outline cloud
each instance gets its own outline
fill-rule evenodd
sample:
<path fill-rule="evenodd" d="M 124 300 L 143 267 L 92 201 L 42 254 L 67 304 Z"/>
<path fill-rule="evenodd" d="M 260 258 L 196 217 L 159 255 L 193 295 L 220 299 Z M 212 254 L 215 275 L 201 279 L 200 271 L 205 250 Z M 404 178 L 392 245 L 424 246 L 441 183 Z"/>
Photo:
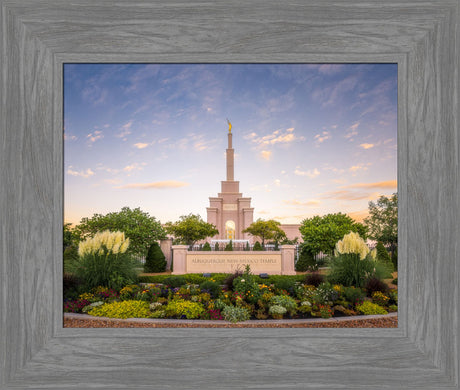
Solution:
<path fill-rule="evenodd" d="M 270 160 L 272 153 L 271 151 L 264 150 L 260 152 L 260 156 L 264 159 L 266 160 Z"/>
<path fill-rule="evenodd" d="M 86 138 L 88 138 L 89 142 L 92 143 L 93 143 L 98 140 L 103 138 L 104 137 L 102 131 L 95 130 L 94 132 L 87 135 Z"/>
<path fill-rule="evenodd" d="M 70 135 L 64 134 L 64 140 L 68 141 L 72 141 L 77 140 L 77 137 L 74 135 Z"/>
<path fill-rule="evenodd" d="M 361 222 L 363 222 L 365 218 L 369 216 L 369 214 L 368 210 L 363 210 L 359 211 L 351 212 L 346 213 L 353 219 L 357 222 L 363 223 Z"/>
<path fill-rule="evenodd" d="M 275 179 L 274 181 L 274 185 L 278 187 L 280 187 L 281 183 L 282 182 L 278 179 Z"/>
<path fill-rule="evenodd" d="M 344 67 L 344 65 L 340 64 L 323 64 L 319 66 L 318 71 L 319 73 L 327 75 L 333 75 L 338 73 L 342 71 Z"/>
<path fill-rule="evenodd" d="M 324 131 L 322 133 L 315 135 L 314 139 L 317 146 L 321 143 L 331 138 L 330 132 Z"/>
<path fill-rule="evenodd" d="M 143 149 L 147 147 L 148 146 L 150 145 L 147 143 L 137 143 L 133 145 L 135 147 L 139 149 Z"/>
<path fill-rule="evenodd" d="M 123 125 L 121 128 L 121 129 L 120 133 L 116 134 L 116 137 L 121 138 L 123 138 L 132 133 L 131 129 L 133 122 L 132 120 Z"/>
<path fill-rule="evenodd" d="M 371 200 L 376 198 L 380 195 L 374 191 L 374 193 L 364 192 L 358 192 L 347 190 L 336 190 L 338 191 L 333 191 L 322 194 L 322 198 L 341 200 L 353 201 L 365 199 Z"/>
<path fill-rule="evenodd" d="M 94 172 L 89 168 L 85 171 L 76 171 L 72 169 L 72 165 L 71 167 L 70 165 L 67 171 L 67 174 L 80 177 L 87 178 L 94 175 Z"/>
<path fill-rule="evenodd" d="M 349 168 L 349 171 L 355 173 L 359 171 L 363 171 L 367 170 L 369 165 L 371 165 L 371 163 L 366 163 L 368 164 L 361 164 L 355 165 Z"/>
<path fill-rule="evenodd" d="M 255 138 L 257 137 L 257 133 L 253 132 L 252 133 L 244 135 L 243 138 L 244 139 L 250 140 Z"/>
<path fill-rule="evenodd" d="M 397 189 L 397 180 L 391 180 L 387 181 L 368 183 L 358 183 L 346 186 L 339 187 L 344 189 L 363 188 L 370 188 L 391 189 Z"/>
<path fill-rule="evenodd" d="M 165 181 L 146 183 L 134 183 L 116 187 L 114 188 L 123 189 L 157 189 L 178 188 L 188 186 L 189 186 L 189 183 L 185 182 L 170 180 L 169 181 Z"/>
<path fill-rule="evenodd" d="M 359 121 L 351 125 L 347 130 L 347 132 L 344 137 L 351 140 L 350 141 L 354 140 L 351 138 L 355 136 L 358 134 L 357 128 L 359 127 L 360 123 Z"/>
<path fill-rule="evenodd" d="M 297 167 L 294 172 L 295 175 L 302 176 L 306 176 L 310 178 L 314 178 L 320 175 L 320 171 L 316 168 L 314 170 L 302 171 Z"/>
<path fill-rule="evenodd" d="M 376 145 L 374 144 L 365 143 L 358 145 L 364 149 L 370 149 L 374 147 Z"/>
<path fill-rule="evenodd" d="M 294 128 L 289 128 L 283 132 L 280 130 L 275 130 L 270 134 L 260 137 L 259 138 L 255 132 L 245 136 L 245 139 L 249 139 L 260 147 L 264 147 L 277 144 L 286 144 L 290 143 L 294 141 L 303 140 L 306 138 L 302 137 L 297 137 L 294 133 Z"/>
<path fill-rule="evenodd" d="M 143 166 L 148 165 L 145 163 L 134 163 L 132 164 L 127 166 L 123 168 L 123 171 L 127 172 L 131 172 L 135 170 L 142 170 L 143 168 Z"/>
<path fill-rule="evenodd" d="M 299 206 L 316 206 L 321 204 L 321 202 L 317 200 L 312 200 L 304 202 L 303 202 L 296 200 L 283 200 L 283 204 L 284 203 L 288 205 Z"/>

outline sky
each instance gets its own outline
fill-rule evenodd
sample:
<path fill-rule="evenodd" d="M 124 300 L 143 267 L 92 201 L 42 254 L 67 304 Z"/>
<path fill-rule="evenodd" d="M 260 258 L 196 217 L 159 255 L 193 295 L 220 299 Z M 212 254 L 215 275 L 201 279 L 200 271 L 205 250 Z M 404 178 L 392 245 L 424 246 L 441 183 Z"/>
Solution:
<path fill-rule="evenodd" d="M 252 198 L 255 219 L 275 219 L 283 223 L 300 223 L 305 218 L 339 212 L 346 213 L 359 222 L 367 215 L 369 201 L 376 201 L 380 195 L 388 196 L 397 191 L 397 64 L 64 64 L 64 221 L 76 224 L 84 217 L 118 211 L 123 207 L 139 208 L 163 223 L 178 220 L 181 215 L 198 214 L 205 220 L 210 197 L 215 197 L 220 190 L 220 182 L 226 179 L 227 119 L 231 122 L 235 155 L 235 180 L 239 181 L 243 196 Z"/>

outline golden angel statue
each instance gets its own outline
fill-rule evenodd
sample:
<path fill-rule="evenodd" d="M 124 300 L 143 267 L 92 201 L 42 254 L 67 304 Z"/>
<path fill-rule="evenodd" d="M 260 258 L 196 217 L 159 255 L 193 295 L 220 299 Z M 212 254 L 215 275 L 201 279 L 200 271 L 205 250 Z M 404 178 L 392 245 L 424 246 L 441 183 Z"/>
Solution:
<path fill-rule="evenodd" d="M 232 125 L 228 119 L 227 120 L 229 127 L 229 133 L 231 133 Z"/>

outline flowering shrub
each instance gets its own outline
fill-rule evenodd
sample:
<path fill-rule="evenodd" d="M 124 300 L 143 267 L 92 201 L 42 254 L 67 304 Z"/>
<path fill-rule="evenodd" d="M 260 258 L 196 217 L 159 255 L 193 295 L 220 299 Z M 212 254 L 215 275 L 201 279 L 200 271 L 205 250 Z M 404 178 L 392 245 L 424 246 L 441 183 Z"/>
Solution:
<path fill-rule="evenodd" d="M 108 303 L 94 308 L 88 312 L 89 315 L 116 318 L 120 318 L 124 319 L 129 318 L 149 318 L 150 314 L 149 303 L 141 301 L 127 300 L 129 301 L 125 301 Z"/>
<path fill-rule="evenodd" d="M 333 313 L 333 312 L 330 306 L 328 305 L 319 305 L 319 311 L 321 318 L 327 319 L 332 317 Z"/>
<path fill-rule="evenodd" d="M 64 312 L 76 313 L 80 313 L 81 312 L 83 308 L 91 303 L 89 300 L 83 299 L 79 299 L 77 300 L 68 300 L 64 301 Z"/>
<path fill-rule="evenodd" d="M 373 315 L 384 314 L 388 314 L 388 312 L 382 307 L 374 303 L 372 303 L 368 301 L 364 301 L 361 305 L 357 305 L 356 308 L 358 311 L 365 315 Z"/>
<path fill-rule="evenodd" d="M 386 306 L 390 298 L 381 292 L 379 291 L 377 291 L 372 294 L 372 301 L 376 304 L 380 306 Z"/>
<path fill-rule="evenodd" d="M 276 295 L 271 298 L 270 303 L 272 308 L 272 305 L 276 306 L 280 306 L 286 309 L 286 310 L 290 315 L 294 315 L 296 312 L 297 308 L 297 304 L 295 300 L 291 297 L 284 295 Z"/>
<path fill-rule="evenodd" d="M 275 319 L 282 319 L 284 314 L 287 312 L 287 309 L 284 307 L 280 305 L 271 305 L 269 309 L 269 314 Z"/>
<path fill-rule="evenodd" d="M 254 277 L 250 272 L 249 266 L 248 265 L 243 275 L 234 279 L 233 284 L 233 291 L 241 295 L 241 297 L 245 299 L 251 303 L 256 303 L 260 296 L 260 291 L 259 286 Z"/>
<path fill-rule="evenodd" d="M 328 283 L 321 283 L 314 292 L 312 297 L 314 302 L 320 304 L 326 304 L 330 305 L 335 301 L 338 299 L 338 292 Z"/>
<path fill-rule="evenodd" d="M 79 256 L 77 260 L 72 263 L 72 271 L 82 282 L 85 286 L 87 290 L 100 285 L 112 288 L 117 290 L 128 284 L 135 282 L 137 277 L 135 270 L 135 264 L 130 256 L 126 252 L 129 246 L 129 239 L 125 237 L 123 232 L 111 232 L 107 230 L 105 231 L 96 233 L 93 237 L 88 238 L 79 244 L 78 252 Z"/>
<path fill-rule="evenodd" d="M 230 306 L 226 306 L 222 311 L 222 315 L 225 320 L 234 323 L 249 320 L 250 318 L 250 313 L 246 308 L 240 307 Z"/>
<path fill-rule="evenodd" d="M 200 316 L 205 310 L 202 304 L 197 302 L 186 301 L 182 299 L 177 299 L 169 302 L 164 308 L 165 314 L 169 317 L 180 318 L 184 317 L 190 319 L 199 318 Z"/>

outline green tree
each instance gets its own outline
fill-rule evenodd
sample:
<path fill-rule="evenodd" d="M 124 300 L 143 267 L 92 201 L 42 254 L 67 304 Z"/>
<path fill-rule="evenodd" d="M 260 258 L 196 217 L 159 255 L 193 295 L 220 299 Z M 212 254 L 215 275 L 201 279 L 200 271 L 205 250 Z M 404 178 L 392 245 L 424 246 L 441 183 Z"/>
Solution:
<path fill-rule="evenodd" d="M 295 270 L 299 272 L 304 272 L 309 270 L 313 271 L 318 269 L 318 266 L 314 256 L 310 251 L 310 247 L 306 245 L 302 245 L 300 250 L 299 257 L 299 258 L 295 265 Z"/>
<path fill-rule="evenodd" d="M 144 265 L 144 272 L 149 273 L 153 273 L 164 272 L 166 269 L 166 262 L 165 257 L 158 243 L 157 242 L 153 242 L 149 249 L 146 257 L 146 261 Z"/>
<path fill-rule="evenodd" d="M 277 242 L 283 240 L 286 236 L 284 231 L 280 227 L 280 222 L 272 220 L 265 221 L 259 218 L 256 222 L 254 222 L 245 229 L 242 233 L 248 233 L 254 236 L 259 237 L 262 241 L 262 247 L 266 246 L 265 245 L 265 240 L 276 239 Z"/>
<path fill-rule="evenodd" d="M 95 214 L 90 218 L 82 218 L 79 225 L 76 226 L 75 231 L 79 238 L 81 240 L 87 237 L 91 237 L 99 231 L 107 230 L 124 232 L 130 240 L 129 252 L 138 256 L 145 256 L 151 244 L 155 241 L 166 238 L 165 232 L 159 221 L 155 217 L 151 217 L 147 212 L 143 212 L 140 208 L 132 209 L 128 207 L 124 207 L 118 212 L 112 212 L 105 215 L 99 214 Z"/>
<path fill-rule="evenodd" d="M 324 216 L 316 216 L 303 220 L 299 229 L 302 235 L 304 244 L 313 255 L 315 255 L 321 252 L 327 254 L 332 254 L 336 243 L 346 234 L 352 232 L 356 232 L 364 239 L 366 239 L 367 228 L 364 225 L 355 221 L 347 215 L 342 213 L 337 213 L 333 214 L 328 214 Z"/>
<path fill-rule="evenodd" d="M 369 216 L 363 221 L 367 226 L 369 233 L 369 238 L 377 241 L 381 241 L 384 245 L 389 246 L 390 252 L 393 253 L 397 247 L 398 237 L 398 196 L 396 192 L 390 197 L 382 196 L 375 202 L 369 202 Z"/>
<path fill-rule="evenodd" d="M 211 247 L 209 242 L 206 242 L 203 246 L 201 250 L 204 251 L 211 251 Z"/>
<path fill-rule="evenodd" d="M 214 224 L 204 222 L 199 215 L 190 214 L 185 216 L 181 216 L 179 220 L 173 223 L 168 221 L 165 225 L 165 228 L 168 234 L 170 234 L 179 239 L 184 243 L 192 247 L 197 241 L 214 236 L 219 233 Z"/>

